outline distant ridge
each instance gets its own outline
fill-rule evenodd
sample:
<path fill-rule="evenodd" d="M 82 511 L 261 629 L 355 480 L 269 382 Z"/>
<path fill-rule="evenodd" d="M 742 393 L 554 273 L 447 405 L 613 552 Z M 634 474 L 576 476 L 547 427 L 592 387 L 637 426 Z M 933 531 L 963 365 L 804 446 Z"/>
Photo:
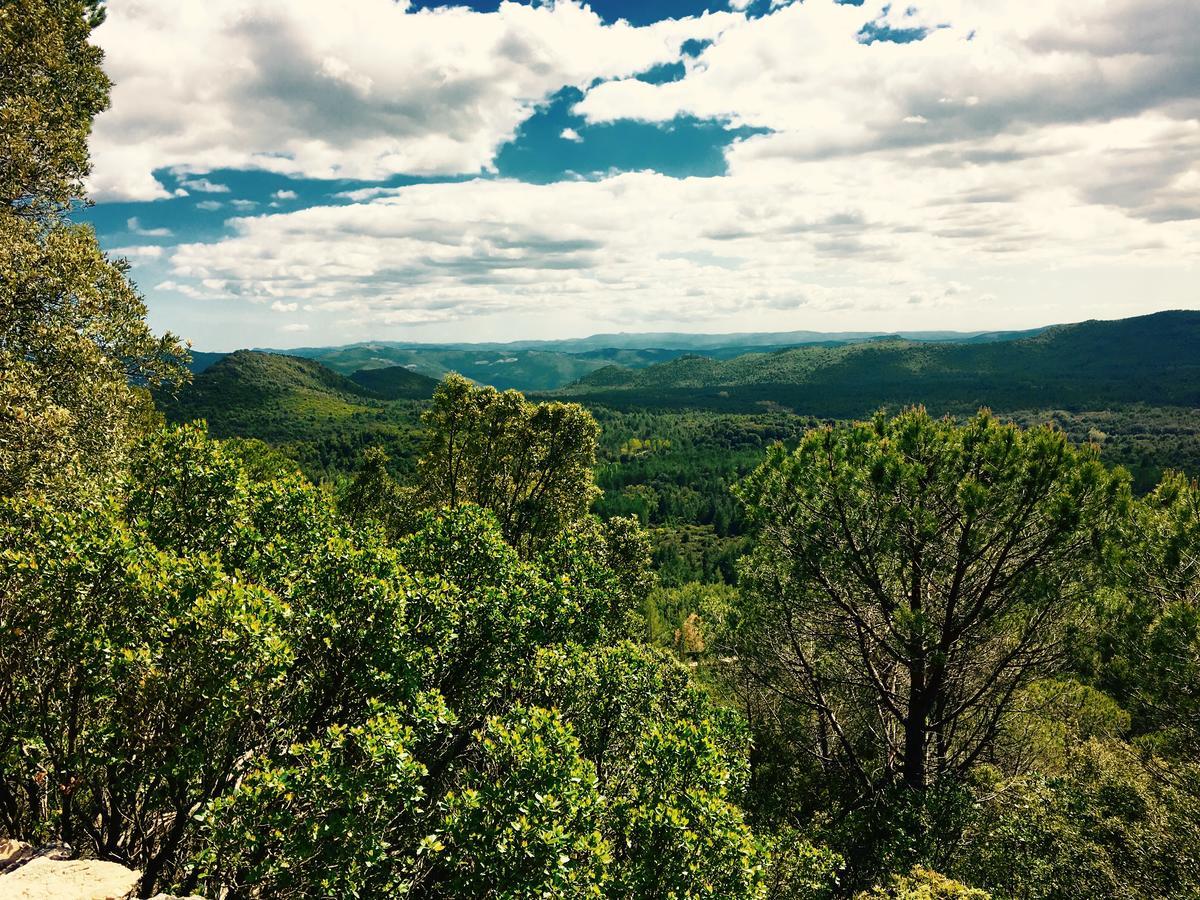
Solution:
<path fill-rule="evenodd" d="M 285 351 L 265 348 L 261 352 L 312 359 L 341 374 L 355 378 L 355 373 L 398 366 L 437 380 L 453 370 L 481 384 L 538 392 L 560 388 L 612 363 L 636 369 L 695 353 L 719 359 L 729 359 L 751 352 L 786 349 L 801 346 L 836 346 L 891 337 L 923 342 L 987 343 L 1012 340 L 1042 332 L 1043 328 L 1021 331 L 959 332 L 950 331 L 886 332 L 820 332 L 812 331 L 693 334 L 674 332 L 605 334 L 576 339 L 475 343 L 423 343 L 392 341 L 368 341 L 339 346 L 305 347 Z M 201 372 L 216 354 L 196 354 L 193 371 Z"/>
<path fill-rule="evenodd" d="M 788 347 L 812 344 L 857 342 L 882 338 L 893 338 L 923 342 L 986 343 L 1011 340 L 1036 335 L 1052 325 L 1029 329 L 958 332 L 946 330 L 912 331 L 862 331 L 828 332 L 813 331 L 702 333 L 672 332 L 631 332 L 603 333 L 580 338 L 494 342 L 445 342 L 367 341 L 337 346 L 313 346 L 288 349 L 256 348 L 263 351 L 317 358 L 333 355 L 335 351 L 382 349 L 394 350 L 535 351 L 584 355 L 606 350 L 692 351 L 738 348 Z"/>
<path fill-rule="evenodd" d="M 406 399 L 425 399 L 431 397 L 438 383 L 437 379 L 415 372 L 403 366 L 390 366 L 390 367 L 360 370 L 351 375 L 351 380 L 370 391 L 375 395 L 387 400 Z"/>
<path fill-rule="evenodd" d="M 203 370 L 177 396 L 160 398 L 159 403 L 168 419 L 174 421 L 206 419 L 213 434 L 219 437 L 251 435 L 267 440 L 286 440 L 295 431 L 297 423 L 319 419 L 341 418 L 366 411 L 382 400 L 367 388 L 311 359 L 245 350 L 226 355 Z"/>
<path fill-rule="evenodd" d="M 1200 311 L 1173 311 L 1117 321 L 1093 321 L 1047 328 L 1034 335 L 1005 342 L 936 343 L 889 339 L 826 347 L 804 347 L 719 360 L 693 354 L 641 369 L 608 366 L 559 391 L 555 395 L 615 407 L 684 407 L 747 411 L 773 403 L 802 413 L 833 418 L 863 416 L 880 407 L 922 403 L 937 412 L 961 412 L 987 405 L 997 410 L 1052 407 L 1067 409 L 1099 408 L 1112 403 L 1200 406 Z"/>

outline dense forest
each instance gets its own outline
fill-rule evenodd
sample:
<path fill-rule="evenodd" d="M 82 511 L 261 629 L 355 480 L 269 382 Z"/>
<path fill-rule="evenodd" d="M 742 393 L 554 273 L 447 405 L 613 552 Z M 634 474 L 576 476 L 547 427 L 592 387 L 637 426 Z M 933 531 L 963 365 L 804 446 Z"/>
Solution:
<path fill-rule="evenodd" d="M 721 360 L 692 355 L 638 370 L 609 366 L 557 391 L 558 396 L 623 408 L 642 407 L 744 410 L 758 405 L 802 409 L 814 415 L 837 418 L 869 415 L 881 405 L 897 406 L 919 402 L 938 412 L 968 414 L 983 404 L 1007 410 L 1046 406 L 1050 402 L 1068 410 L 1091 410 L 1132 403 L 1196 408 L 1200 403 L 1200 361 L 1195 350 L 1200 340 L 1200 311 L 1172 311 L 1112 322 L 1093 321 L 1050 328 L 1030 337 L 983 343 L 921 343 L 899 340 L 880 340 L 833 347 L 802 347 Z"/>
<path fill-rule="evenodd" d="M 392 897 L 829 898 L 1200 898 L 1200 512 L 1195 315 L 1119 323 L 1087 323 L 1001 344 L 866 343 L 720 360 L 675 359 L 662 365 L 698 379 L 633 403 L 623 371 L 596 374 L 600 397 L 527 397 L 450 374 L 437 385 L 407 371 L 351 379 L 307 358 L 242 351 L 193 373 L 179 337 L 153 334 L 127 268 L 72 219 L 88 170 L 87 134 L 110 89 L 90 34 L 104 13 L 94 0 L 19 0 L 0 11 L 0 812 L 0 835 L 139 869 L 139 897 L 164 891 L 224 898 Z M 888 394 L 842 376 L 866 355 Z M 840 382 L 825 408 L 802 401 Z"/>

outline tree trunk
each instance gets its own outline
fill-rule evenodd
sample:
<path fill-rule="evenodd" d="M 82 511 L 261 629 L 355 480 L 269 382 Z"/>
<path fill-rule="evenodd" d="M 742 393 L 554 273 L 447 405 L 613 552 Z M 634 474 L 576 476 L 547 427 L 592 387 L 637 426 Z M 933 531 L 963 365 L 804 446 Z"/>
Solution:
<path fill-rule="evenodd" d="M 902 775 L 905 785 L 914 791 L 923 791 L 927 784 L 926 749 L 926 739 L 927 723 L 930 711 L 923 683 L 918 687 L 914 665 L 912 692 L 909 703 L 908 715 L 904 723 L 905 734 L 904 755 L 902 766 Z M 923 664 L 921 664 L 921 673 L 923 682 Z"/>

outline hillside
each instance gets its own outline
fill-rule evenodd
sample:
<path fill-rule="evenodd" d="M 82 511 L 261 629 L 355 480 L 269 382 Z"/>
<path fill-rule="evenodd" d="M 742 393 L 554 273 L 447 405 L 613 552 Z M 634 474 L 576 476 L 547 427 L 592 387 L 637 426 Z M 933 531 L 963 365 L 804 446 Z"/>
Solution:
<path fill-rule="evenodd" d="M 762 353 L 804 346 L 835 347 L 887 337 L 918 342 L 996 343 L 1041 333 L 1042 328 L 1019 332 L 963 332 L 937 331 L 890 334 L 875 332 L 821 332 L 809 331 L 717 334 L 647 333 L 600 334 L 585 338 L 544 341 L 426 344 L 380 341 L 329 347 L 307 347 L 284 351 L 264 351 L 313 359 L 342 374 L 399 366 L 435 379 L 455 371 L 481 384 L 527 391 L 555 390 L 612 364 L 636 369 L 698 353 L 714 359 L 727 359 L 753 352 Z M 199 354 L 206 357 L 221 354 Z"/>
<path fill-rule="evenodd" d="M 893 333 L 874 331 L 842 332 L 823 332 L 815 331 L 704 333 L 663 332 L 598 334 L 583 338 L 552 341 L 520 341 L 507 345 L 479 345 L 523 349 L 537 349 L 579 354 L 607 350 L 673 350 L 679 352 L 702 352 L 706 355 L 723 355 L 736 348 L 744 353 L 751 349 L 765 350 L 791 346 L 852 343 L 890 337 L 919 342 L 987 343 L 1012 340 L 1041 333 L 1043 327 L 1019 331 L 962 332 L 942 330 Z"/>
<path fill-rule="evenodd" d="M 191 350 L 190 353 L 191 358 L 187 368 L 194 374 L 198 374 L 204 371 L 228 355 L 229 354 L 218 352 L 208 352 Z"/>
<path fill-rule="evenodd" d="M 902 340 L 883 340 L 832 347 L 804 347 L 719 360 L 693 355 L 637 370 L 608 366 L 559 391 L 557 395 L 615 407 L 700 408 L 741 411 L 778 405 L 805 414 L 834 418 L 868 415 L 875 409 L 921 403 L 938 412 L 965 412 L 985 405 L 1000 410 L 1040 408 L 1097 409 L 1127 403 L 1179 406 L 1200 406 L 1200 312 L 1176 311 L 1117 321 L 1093 321 L 1050 328 L 1034 336 L 1007 342 L 961 343 L 920 343 Z"/>
<path fill-rule="evenodd" d="M 437 380 L 402 366 L 392 366 L 384 368 L 358 370 L 350 376 L 351 380 L 378 396 L 388 400 L 407 399 L 420 400 L 429 398 L 438 384 Z"/>
<path fill-rule="evenodd" d="M 348 376 L 357 371 L 401 367 L 433 379 L 439 379 L 449 372 L 457 372 L 479 383 L 493 386 L 499 389 L 548 390 L 567 384 L 610 363 L 605 359 L 592 359 L 554 352 L 519 350 L 465 349 L 432 346 L 416 348 L 379 343 L 368 343 L 329 348 L 305 348 L 291 352 L 301 357 L 312 359 L 337 372 Z"/>
<path fill-rule="evenodd" d="M 417 420 L 415 403 L 405 400 L 389 402 L 366 387 L 310 359 L 244 350 L 225 356 L 199 374 L 176 397 L 159 397 L 159 405 L 169 421 L 184 422 L 205 418 L 214 437 L 254 438 L 269 442 L 297 462 L 313 477 L 352 468 L 363 447 L 382 445 L 395 459 L 411 458 Z"/>

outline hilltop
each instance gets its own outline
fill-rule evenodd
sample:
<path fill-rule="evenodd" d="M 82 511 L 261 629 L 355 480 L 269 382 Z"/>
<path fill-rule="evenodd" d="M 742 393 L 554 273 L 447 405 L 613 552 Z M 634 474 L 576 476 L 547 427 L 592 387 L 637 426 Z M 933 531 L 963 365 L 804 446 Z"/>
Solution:
<path fill-rule="evenodd" d="M 312 477 L 352 467 L 363 447 L 381 445 L 398 460 L 411 456 L 418 416 L 414 400 L 394 398 L 404 395 L 419 398 L 429 397 L 435 382 L 420 375 L 391 373 L 379 376 L 378 392 L 311 359 L 247 350 L 230 353 L 206 368 L 175 397 L 159 397 L 159 404 L 168 420 L 180 423 L 205 418 L 213 436 L 253 438 L 271 443 L 299 463 Z"/>
<path fill-rule="evenodd" d="M 242 350 L 227 355 L 207 367 L 174 399 L 164 403 L 168 418 L 178 421 L 207 418 L 211 431 L 218 436 L 242 433 L 241 417 L 251 410 L 255 416 L 270 412 L 304 415 L 319 411 L 331 414 L 346 414 L 366 409 L 377 397 L 370 390 L 314 361 L 297 357 Z"/>
<path fill-rule="evenodd" d="M 403 366 L 391 366 L 383 368 L 358 370 L 350 376 L 352 381 L 379 397 L 389 400 L 406 399 L 421 400 L 430 398 L 438 383 L 436 379 L 413 371 Z"/>
<path fill-rule="evenodd" d="M 610 365 L 640 368 L 694 354 L 724 360 L 755 352 L 770 352 L 802 346 L 834 347 L 886 338 L 919 342 L 996 343 L 1039 334 L 1044 328 L 1024 331 L 963 332 L 945 331 L 900 332 L 824 332 L 810 331 L 695 334 L 668 332 L 599 334 L 583 338 L 502 342 L 424 344 L 411 342 L 371 341 L 339 346 L 305 347 L 287 350 L 263 349 L 267 352 L 315 360 L 336 372 L 355 378 L 354 373 L 398 366 L 438 380 L 451 371 L 499 389 L 541 391 L 561 388 Z M 222 354 L 194 353 L 193 371 L 200 372 Z"/>
<path fill-rule="evenodd" d="M 1175 311 L 1116 321 L 1093 321 L 1053 327 L 1031 336 L 1005 342 L 937 343 L 887 339 L 834 346 L 794 348 L 767 353 L 750 353 L 724 361 L 694 354 L 640 369 L 608 366 L 557 392 L 557 396 L 617 407 L 704 408 L 739 412 L 778 405 L 804 414 L 833 418 L 863 416 L 882 406 L 895 407 L 919 403 L 939 412 L 964 412 L 986 405 L 999 410 L 1038 408 L 1093 409 L 1128 403 L 1179 406 L 1200 406 L 1200 312 Z"/>

